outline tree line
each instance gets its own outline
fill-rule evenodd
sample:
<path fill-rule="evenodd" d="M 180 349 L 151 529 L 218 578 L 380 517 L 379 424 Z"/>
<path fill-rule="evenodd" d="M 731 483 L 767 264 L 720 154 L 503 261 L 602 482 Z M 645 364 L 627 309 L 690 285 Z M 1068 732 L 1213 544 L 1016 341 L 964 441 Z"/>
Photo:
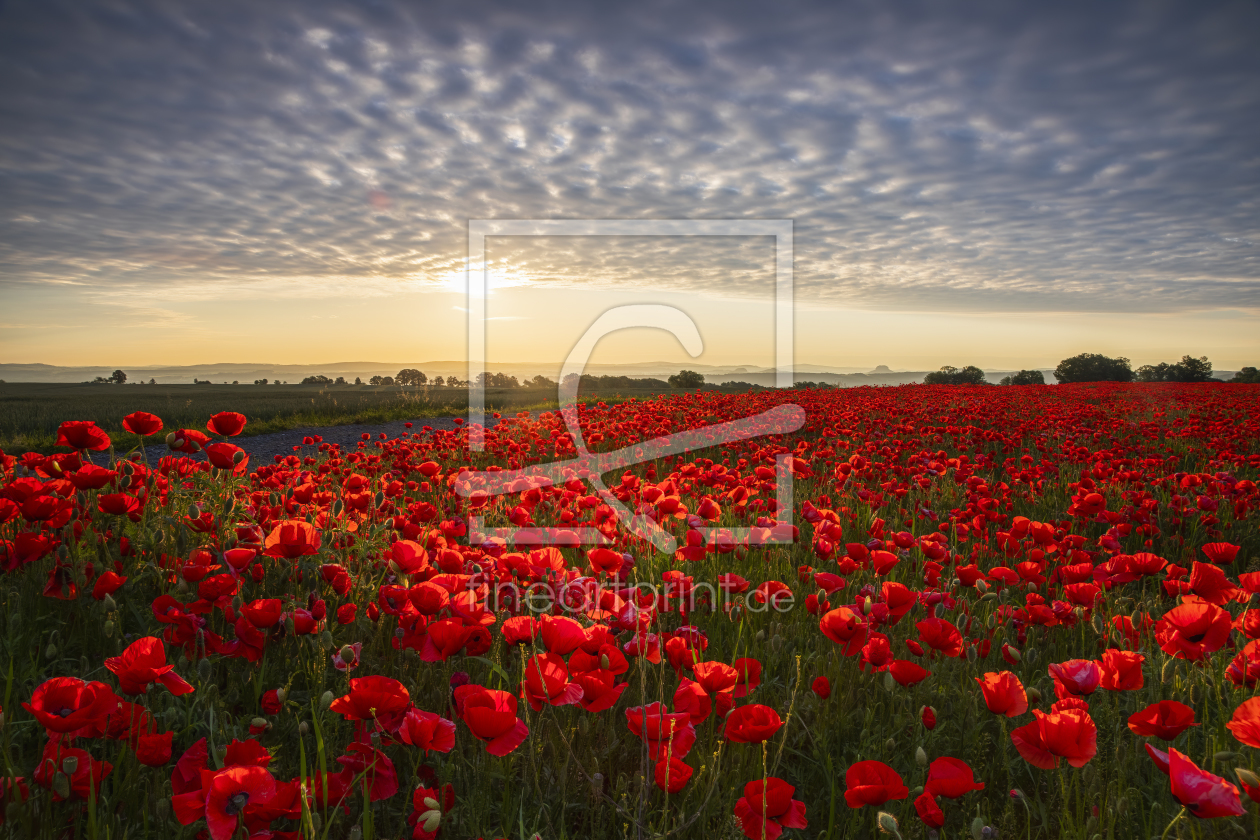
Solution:
<path fill-rule="evenodd" d="M 1179 362 L 1140 366 L 1134 370 L 1129 359 L 1124 357 L 1110 357 L 1096 353 L 1083 353 L 1060 361 L 1053 373 L 1059 384 L 1095 382 L 1137 382 L 1148 383 L 1167 382 L 1190 383 L 1214 381 L 1212 364 L 1206 356 L 1196 358 L 1185 354 Z M 986 384 L 984 372 L 978 367 L 970 365 L 960 369 L 952 366 L 944 366 L 938 371 L 927 374 L 924 379 L 925 384 Z M 1039 370 L 1021 370 L 1016 373 L 1005 377 L 1000 381 L 1000 385 L 1045 385 L 1044 374 Z M 1239 383 L 1260 383 L 1260 375 L 1255 367 L 1244 367 L 1228 382 Z"/>

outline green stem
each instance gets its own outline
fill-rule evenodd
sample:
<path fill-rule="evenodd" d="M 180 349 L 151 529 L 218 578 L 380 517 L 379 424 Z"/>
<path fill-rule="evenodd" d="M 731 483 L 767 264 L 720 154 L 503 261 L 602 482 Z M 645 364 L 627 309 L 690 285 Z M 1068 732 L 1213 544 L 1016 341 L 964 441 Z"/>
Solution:
<path fill-rule="evenodd" d="M 1170 822 L 1162 834 L 1160 840 L 1166 840 L 1173 827 L 1181 818 L 1186 813 L 1186 809 L 1184 806 L 1175 817 Z"/>

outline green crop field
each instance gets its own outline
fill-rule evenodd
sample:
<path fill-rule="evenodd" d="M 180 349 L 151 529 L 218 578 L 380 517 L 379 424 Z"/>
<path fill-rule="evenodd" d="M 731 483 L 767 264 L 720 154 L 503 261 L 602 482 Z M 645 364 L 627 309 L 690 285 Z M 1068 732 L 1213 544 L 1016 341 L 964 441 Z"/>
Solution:
<path fill-rule="evenodd" d="M 186 428 L 202 429 L 210 415 L 227 410 L 243 413 L 250 419 L 244 435 L 255 435 L 297 428 L 368 423 L 459 414 L 467 411 L 467 392 L 465 388 L 350 385 L 151 385 L 0 383 L 0 448 L 11 455 L 31 451 L 52 453 L 58 425 L 65 419 L 94 420 L 124 450 L 136 444 L 138 439 L 122 430 L 121 421 L 129 412 L 146 411 L 161 416 L 167 430 Z M 515 411 L 557 407 L 554 388 L 487 388 L 485 398 L 487 411 Z M 583 387 L 582 400 L 614 399 L 623 396 L 645 397 L 671 390 L 651 380 L 639 380 L 643 384 L 615 389 Z"/>

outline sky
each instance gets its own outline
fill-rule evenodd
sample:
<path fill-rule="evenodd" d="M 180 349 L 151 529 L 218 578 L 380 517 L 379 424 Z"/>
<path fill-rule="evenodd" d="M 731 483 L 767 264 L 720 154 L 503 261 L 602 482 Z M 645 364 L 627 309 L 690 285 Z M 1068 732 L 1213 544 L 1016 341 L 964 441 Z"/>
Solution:
<path fill-rule="evenodd" d="M 1260 9 L 1254 2 L 822 2 L 447 3 L 218 0 L 211 2 L 0 1 L 0 362 L 88 365 L 441 360 L 465 358 L 467 229 L 469 219 L 792 219 L 795 362 L 908 369 L 1049 367 L 1078 352 L 1128 356 L 1136 365 L 1207 354 L 1218 370 L 1260 363 Z M 679 307 L 697 323 L 705 350 L 695 359 L 660 330 L 626 330 L 601 341 L 591 361 L 773 365 L 775 240 L 765 237 L 496 237 L 488 238 L 487 356 L 493 361 L 560 362 L 591 323 L 611 305 L 657 302 Z"/>

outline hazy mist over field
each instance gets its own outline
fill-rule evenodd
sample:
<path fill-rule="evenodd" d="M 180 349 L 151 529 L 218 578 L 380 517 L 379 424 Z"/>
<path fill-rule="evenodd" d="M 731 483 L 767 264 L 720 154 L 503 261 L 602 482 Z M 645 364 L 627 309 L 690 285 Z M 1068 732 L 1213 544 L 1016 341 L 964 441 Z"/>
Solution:
<path fill-rule="evenodd" d="M 1256 155 L 1260 12 L 1254 4 L 758 3 L 565 4 L 229 2 L 5 2 L 0 18 L 0 361 L 68 365 L 313 364 L 365 359 L 464 359 L 468 219 L 793 219 L 796 361 L 836 370 L 974 364 L 989 368 L 1050 367 L 1083 350 L 1131 357 L 1135 365 L 1208 354 L 1218 369 L 1234 369 L 1260 358 L 1260 175 Z M 771 366 L 775 245 L 769 237 L 489 237 L 488 359 L 557 363 L 600 312 L 617 303 L 671 303 L 695 318 L 706 348 L 694 361 L 667 334 L 633 329 L 602 341 L 593 362 Z"/>

